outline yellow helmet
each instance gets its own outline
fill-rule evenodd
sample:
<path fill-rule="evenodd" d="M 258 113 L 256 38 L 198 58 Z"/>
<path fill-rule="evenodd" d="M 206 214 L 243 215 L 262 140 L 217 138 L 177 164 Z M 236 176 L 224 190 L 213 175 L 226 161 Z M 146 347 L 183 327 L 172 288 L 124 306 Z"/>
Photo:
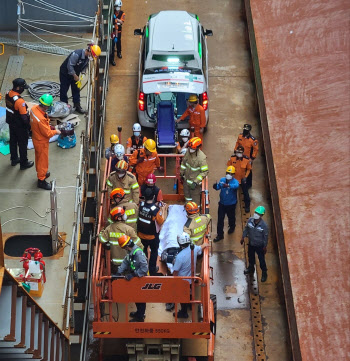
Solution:
<path fill-rule="evenodd" d="M 110 143 L 113 144 L 118 144 L 119 142 L 119 138 L 116 134 L 112 134 L 110 137 Z"/>
<path fill-rule="evenodd" d="M 233 174 L 235 174 L 235 167 L 233 166 L 228 166 L 226 170 L 226 173 Z"/>
<path fill-rule="evenodd" d="M 92 45 L 91 47 L 90 45 L 90 50 L 93 57 L 94 58 L 96 58 L 100 56 L 101 52 L 101 48 L 97 45 Z"/>
<path fill-rule="evenodd" d="M 194 103 L 198 102 L 198 96 L 194 94 L 193 94 L 189 96 L 188 100 L 189 102 Z"/>
<path fill-rule="evenodd" d="M 144 148 L 153 153 L 154 152 L 156 151 L 156 144 L 154 140 L 152 139 L 147 139 L 144 143 Z"/>

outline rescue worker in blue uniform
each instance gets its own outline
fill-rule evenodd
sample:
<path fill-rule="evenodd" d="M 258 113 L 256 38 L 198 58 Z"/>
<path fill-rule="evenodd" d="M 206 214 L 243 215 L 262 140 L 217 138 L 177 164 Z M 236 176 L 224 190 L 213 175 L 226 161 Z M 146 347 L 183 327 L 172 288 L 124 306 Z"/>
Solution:
<path fill-rule="evenodd" d="M 129 236 L 123 234 L 118 240 L 119 246 L 128 252 L 127 256 L 124 258 L 122 263 L 119 267 L 117 273 L 112 276 L 119 277 L 125 273 L 125 279 L 129 281 L 135 277 L 142 277 L 147 275 L 148 271 L 148 266 L 147 259 L 143 251 L 133 242 Z M 144 322 L 146 306 L 146 303 L 136 303 L 137 311 L 130 312 L 129 316 L 132 317 L 128 322 Z"/>
<path fill-rule="evenodd" d="M 267 251 L 268 237 L 268 227 L 262 218 L 265 213 L 265 208 L 262 206 L 258 206 L 255 210 L 254 216 L 249 219 L 244 229 L 240 243 L 243 244 L 244 242 L 244 238 L 248 236 L 248 254 L 249 264 L 248 268 L 244 271 L 244 275 L 245 274 L 253 273 L 255 268 L 255 252 L 258 256 L 260 265 L 262 272 L 261 282 L 265 282 L 267 279 L 267 268 L 265 260 L 265 255 Z"/>
<path fill-rule="evenodd" d="M 81 106 L 80 101 L 80 90 L 78 86 L 80 80 L 79 75 L 85 72 L 89 62 L 89 60 L 93 60 L 93 58 L 97 58 L 101 53 L 101 48 L 97 45 L 90 44 L 86 49 L 79 49 L 72 52 L 65 60 L 61 65 L 59 73 L 60 83 L 60 101 L 64 102 L 68 104 L 68 96 L 67 94 L 70 86 L 72 93 L 74 106 L 76 111 L 81 114 L 85 113 Z"/>
<path fill-rule="evenodd" d="M 217 237 L 212 241 L 218 242 L 224 238 L 223 234 L 224 222 L 225 215 L 227 215 L 229 222 L 229 228 L 228 233 L 230 234 L 234 233 L 236 220 L 235 215 L 237 200 L 237 190 L 239 186 L 239 182 L 234 178 L 235 170 L 234 166 L 228 166 L 226 170 L 226 176 L 220 179 L 219 183 L 216 182 L 212 187 L 216 190 L 220 190 L 220 200 L 218 206 L 217 234 Z"/>

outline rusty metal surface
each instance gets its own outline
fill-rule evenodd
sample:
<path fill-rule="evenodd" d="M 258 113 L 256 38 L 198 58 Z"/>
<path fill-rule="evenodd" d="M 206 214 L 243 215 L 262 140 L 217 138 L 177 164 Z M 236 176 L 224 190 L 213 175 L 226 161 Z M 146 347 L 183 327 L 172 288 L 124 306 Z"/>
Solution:
<path fill-rule="evenodd" d="M 349 56 L 349 2 L 345 0 L 311 0 L 307 2 L 299 0 L 269 1 L 250 0 L 252 25 L 249 32 L 255 36 L 256 49 L 252 46 L 262 125 L 270 180 L 273 196 L 276 231 L 279 242 L 285 294 L 293 296 L 287 302 L 294 358 L 308 360 L 332 360 L 349 359 L 349 296 L 350 288 L 348 266 L 349 260 L 350 168 L 349 148 L 350 113 L 349 82 L 350 77 Z"/>

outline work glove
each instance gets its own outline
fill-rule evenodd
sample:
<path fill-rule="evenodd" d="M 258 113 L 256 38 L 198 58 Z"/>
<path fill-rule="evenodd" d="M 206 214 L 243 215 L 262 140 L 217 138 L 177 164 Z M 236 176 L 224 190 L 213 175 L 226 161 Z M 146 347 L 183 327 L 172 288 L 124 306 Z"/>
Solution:
<path fill-rule="evenodd" d="M 198 183 L 194 182 L 190 185 L 190 189 L 193 190 L 196 188 L 197 184 Z"/>
<path fill-rule="evenodd" d="M 240 242 L 240 243 L 242 246 L 244 242 L 244 238 L 242 238 Z"/>
<path fill-rule="evenodd" d="M 113 43 L 117 43 L 118 41 L 118 37 L 114 37 L 113 41 L 115 42 Z"/>
<path fill-rule="evenodd" d="M 134 279 L 134 276 L 131 272 L 130 274 L 125 275 L 125 279 L 128 281 L 130 281 L 133 277 Z"/>
<path fill-rule="evenodd" d="M 264 247 L 263 250 L 264 254 L 268 253 L 267 252 L 267 247 Z"/>
<path fill-rule="evenodd" d="M 143 157 L 139 157 L 137 160 L 137 164 L 139 164 L 143 162 L 144 162 L 144 158 Z"/>
<path fill-rule="evenodd" d="M 218 184 L 216 181 L 213 185 L 213 189 L 217 190 L 217 186 Z"/>
<path fill-rule="evenodd" d="M 242 178 L 241 182 L 243 183 L 241 184 L 246 184 L 247 182 L 247 178 L 245 177 L 246 178 Z"/>

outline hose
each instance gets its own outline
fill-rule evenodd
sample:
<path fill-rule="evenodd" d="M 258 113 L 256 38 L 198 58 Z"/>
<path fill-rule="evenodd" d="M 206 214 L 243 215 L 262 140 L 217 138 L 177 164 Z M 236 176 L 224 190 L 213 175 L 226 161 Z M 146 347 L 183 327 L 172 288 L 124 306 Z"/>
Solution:
<path fill-rule="evenodd" d="M 60 91 L 60 84 L 56 82 L 50 81 L 38 81 L 30 84 L 29 87 L 28 91 L 31 97 L 34 99 L 38 101 L 40 97 L 44 94 L 51 94 L 54 98 L 59 95 Z"/>

